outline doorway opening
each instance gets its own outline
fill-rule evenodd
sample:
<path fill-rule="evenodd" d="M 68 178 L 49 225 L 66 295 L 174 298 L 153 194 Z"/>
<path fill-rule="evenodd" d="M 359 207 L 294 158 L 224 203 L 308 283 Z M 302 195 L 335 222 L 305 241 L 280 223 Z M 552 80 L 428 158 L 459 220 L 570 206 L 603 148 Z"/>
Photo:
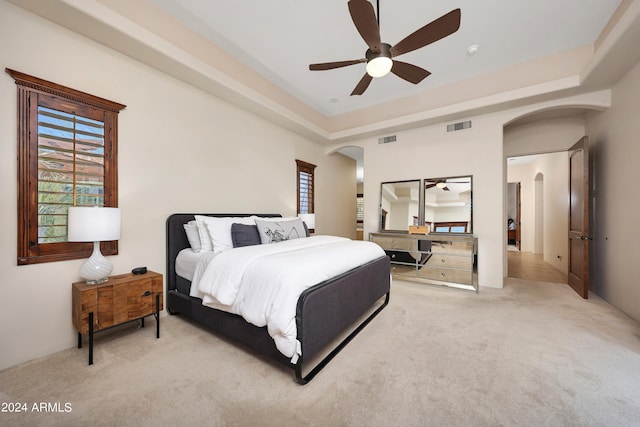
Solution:
<path fill-rule="evenodd" d="M 354 202 L 356 214 L 355 237 L 358 240 L 364 240 L 364 206 L 365 202 L 364 185 L 364 151 L 363 147 L 351 146 L 339 148 L 338 152 L 356 161 L 356 198 Z"/>
<path fill-rule="evenodd" d="M 507 276 L 531 280 L 568 284 L 567 273 L 567 257 L 568 247 L 566 239 L 567 228 L 568 172 L 568 152 L 553 152 L 548 153 L 507 158 L 507 165 L 507 241 Z"/>

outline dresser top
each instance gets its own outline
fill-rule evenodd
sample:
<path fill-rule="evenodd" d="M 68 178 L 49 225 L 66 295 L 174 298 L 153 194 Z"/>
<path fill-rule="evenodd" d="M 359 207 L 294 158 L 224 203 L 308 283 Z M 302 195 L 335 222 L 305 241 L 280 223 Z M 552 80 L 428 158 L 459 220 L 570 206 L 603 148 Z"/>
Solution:
<path fill-rule="evenodd" d="M 379 232 L 375 233 L 370 233 L 370 237 L 393 238 L 439 241 L 468 241 L 470 240 L 477 241 L 477 236 L 471 234 L 455 233 L 440 233 L 434 232 L 427 234 L 414 234 L 391 232 Z"/>

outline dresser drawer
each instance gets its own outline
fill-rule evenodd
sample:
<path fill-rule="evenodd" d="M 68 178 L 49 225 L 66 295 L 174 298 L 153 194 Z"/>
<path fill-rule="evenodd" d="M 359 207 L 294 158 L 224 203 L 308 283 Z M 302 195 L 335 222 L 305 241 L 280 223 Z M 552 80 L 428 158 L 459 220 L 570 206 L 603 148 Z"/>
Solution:
<path fill-rule="evenodd" d="M 431 256 L 428 263 L 430 267 L 438 268 L 441 267 L 448 268 L 463 269 L 471 271 L 472 269 L 472 260 L 470 256 L 466 255 L 459 256 L 453 255 L 445 255 L 436 253 Z"/>
<path fill-rule="evenodd" d="M 417 277 L 421 279 L 425 279 L 469 285 L 473 284 L 473 280 L 472 271 L 459 270 L 446 268 L 428 267 L 423 267 L 417 272 Z"/>

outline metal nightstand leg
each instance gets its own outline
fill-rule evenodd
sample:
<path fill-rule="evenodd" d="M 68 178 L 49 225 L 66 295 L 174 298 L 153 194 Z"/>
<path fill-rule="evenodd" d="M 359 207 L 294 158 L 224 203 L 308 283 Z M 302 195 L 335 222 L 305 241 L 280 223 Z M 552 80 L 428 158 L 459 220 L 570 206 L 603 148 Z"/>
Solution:
<path fill-rule="evenodd" d="M 88 364 L 91 365 L 93 364 L 93 346 L 94 324 L 94 313 L 90 311 L 89 316 L 89 354 L 88 358 L 89 358 Z"/>
<path fill-rule="evenodd" d="M 156 318 L 156 335 L 158 339 L 160 336 L 160 318 L 159 314 L 160 308 L 160 295 L 156 295 L 156 311 L 154 315 Z"/>

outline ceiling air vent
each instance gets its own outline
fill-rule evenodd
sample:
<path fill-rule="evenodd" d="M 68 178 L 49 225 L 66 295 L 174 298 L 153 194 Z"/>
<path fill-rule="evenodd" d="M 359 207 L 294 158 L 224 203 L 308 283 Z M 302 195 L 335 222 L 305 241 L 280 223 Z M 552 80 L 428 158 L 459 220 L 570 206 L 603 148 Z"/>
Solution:
<path fill-rule="evenodd" d="M 460 130 L 468 129 L 472 127 L 472 122 L 470 121 L 464 121 L 466 122 L 461 122 L 447 125 L 447 132 L 459 131 Z"/>
<path fill-rule="evenodd" d="M 378 144 L 384 144 L 391 143 L 396 141 L 396 135 L 391 135 L 393 136 L 388 136 L 379 138 L 378 142 L 380 143 Z"/>

